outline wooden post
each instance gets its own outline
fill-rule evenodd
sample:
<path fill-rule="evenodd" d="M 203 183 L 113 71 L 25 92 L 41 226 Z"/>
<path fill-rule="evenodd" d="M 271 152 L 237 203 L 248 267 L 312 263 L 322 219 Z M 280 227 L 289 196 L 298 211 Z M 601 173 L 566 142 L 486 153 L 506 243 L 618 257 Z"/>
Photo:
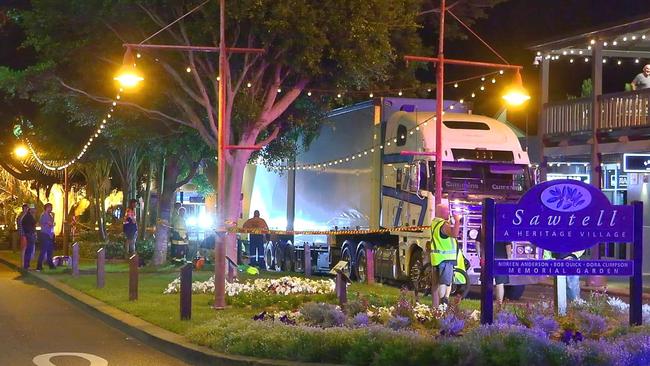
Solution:
<path fill-rule="evenodd" d="M 367 274 L 366 275 L 368 284 L 373 284 L 375 283 L 374 264 L 374 250 L 370 247 L 365 247 L 366 261 L 366 270 Z"/>
<path fill-rule="evenodd" d="M 304 245 L 304 270 L 305 276 L 311 276 L 312 274 L 311 248 L 310 244 L 306 242 Z"/>
<path fill-rule="evenodd" d="M 191 320 L 192 295 L 192 277 L 193 263 L 188 263 L 183 266 L 181 270 L 180 283 L 180 316 L 181 320 Z"/>
<path fill-rule="evenodd" d="M 343 305 L 347 303 L 347 282 L 344 275 L 342 271 L 337 271 L 336 280 L 336 291 L 339 302 L 339 305 L 343 306 Z"/>
<path fill-rule="evenodd" d="M 79 244 L 75 242 L 72 246 L 72 273 L 73 277 L 78 277 L 79 275 Z"/>
<path fill-rule="evenodd" d="M 139 260 L 137 254 L 133 254 L 129 259 L 129 301 L 134 301 L 138 299 L 138 268 Z"/>
<path fill-rule="evenodd" d="M 484 228 L 481 239 L 484 244 L 484 251 L 485 259 L 481 279 L 481 300 L 480 304 L 481 310 L 480 318 L 481 324 L 493 324 L 493 318 L 494 309 L 493 298 L 494 262 L 494 239 L 496 216 L 495 200 L 488 198 L 483 201 L 483 218 L 482 227 Z"/>
<path fill-rule="evenodd" d="M 633 248 L 632 247 L 634 264 L 633 271 L 633 276 L 630 277 L 630 306 L 629 321 L 630 325 L 642 325 L 643 320 L 642 311 L 643 277 L 642 268 L 643 250 L 642 246 L 643 242 L 643 203 L 636 200 L 633 204 L 634 213 L 633 224 L 634 225 Z"/>
<path fill-rule="evenodd" d="M 104 248 L 100 248 L 97 252 L 96 276 L 96 287 L 100 289 L 105 287 L 105 252 Z"/>

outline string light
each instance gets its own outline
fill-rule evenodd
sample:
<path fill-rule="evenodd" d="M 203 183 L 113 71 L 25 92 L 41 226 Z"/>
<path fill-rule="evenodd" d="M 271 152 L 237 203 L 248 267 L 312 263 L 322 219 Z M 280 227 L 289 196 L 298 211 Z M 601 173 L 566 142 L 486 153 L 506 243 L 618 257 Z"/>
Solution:
<path fill-rule="evenodd" d="M 107 119 L 112 117 L 113 108 L 109 108 L 109 113 L 106 114 L 106 118 L 102 119 L 100 126 L 96 130 L 88 139 L 81 150 L 76 156 L 76 158 L 71 159 L 59 165 L 50 164 L 42 159 L 35 150 L 31 142 L 28 138 L 24 138 L 26 142 L 31 154 L 36 162 L 42 167 L 49 171 L 60 171 L 66 169 L 83 158 L 88 149 L 92 144 L 101 134 L 105 128 L 107 121 Z M 116 107 L 117 103 L 114 100 L 111 105 Z M 116 94 L 116 100 L 120 100 L 120 95 Z"/>

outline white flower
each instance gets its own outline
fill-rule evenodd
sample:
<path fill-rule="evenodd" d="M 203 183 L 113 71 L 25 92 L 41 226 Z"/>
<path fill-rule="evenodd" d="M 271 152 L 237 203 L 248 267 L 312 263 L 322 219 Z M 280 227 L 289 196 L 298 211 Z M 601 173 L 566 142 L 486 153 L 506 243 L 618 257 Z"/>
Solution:
<path fill-rule="evenodd" d="M 624 313 L 629 311 L 629 304 L 626 303 L 619 298 L 617 297 L 608 297 L 607 301 L 610 306 L 617 311 L 621 313 Z"/>

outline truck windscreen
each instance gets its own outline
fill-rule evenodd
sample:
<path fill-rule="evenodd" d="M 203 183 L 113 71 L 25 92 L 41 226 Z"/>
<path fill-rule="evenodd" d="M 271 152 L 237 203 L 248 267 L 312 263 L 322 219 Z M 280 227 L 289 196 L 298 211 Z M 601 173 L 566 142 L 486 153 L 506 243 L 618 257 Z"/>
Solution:
<path fill-rule="evenodd" d="M 512 164 L 495 164 L 471 162 L 445 162 L 443 165 L 443 189 L 447 192 L 459 192 L 469 194 L 475 194 L 504 196 L 520 195 L 528 189 L 530 181 L 527 166 Z M 429 183 L 431 191 L 434 191 L 435 173 L 435 162 L 429 162 L 430 176 Z"/>

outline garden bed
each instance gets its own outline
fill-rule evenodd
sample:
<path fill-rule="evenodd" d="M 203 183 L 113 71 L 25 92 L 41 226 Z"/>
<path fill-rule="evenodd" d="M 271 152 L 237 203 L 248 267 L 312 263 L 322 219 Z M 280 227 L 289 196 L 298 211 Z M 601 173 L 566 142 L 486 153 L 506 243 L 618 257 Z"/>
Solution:
<path fill-rule="evenodd" d="M 196 282 L 191 321 L 179 321 L 179 294 L 164 294 L 179 274 L 168 269 L 159 273 L 153 269 L 140 275 L 139 301 L 128 302 L 128 275 L 122 272 L 106 273 L 106 288 L 96 290 L 94 276 L 82 275 L 78 279 L 56 273 L 53 277 L 100 300 L 152 323 L 185 336 L 194 343 L 207 346 L 219 352 L 275 359 L 362 365 L 503 365 L 507 364 L 548 365 L 650 365 L 650 327 L 627 327 L 627 304 L 602 294 L 591 295 L 587 301 L 570 304 L 568 316 L 557 318 L 553 316 L 551 303 L 542 299 L 538 303 L 524 305 L 510 304 L 498 309 L 494 325 L 480 327 L 477 314 L 478 301 L 464 300 L 434 311 L 429 308 L 430 298 L 415 298 L 411 292 L 381 285 L 351 284 L 348 289 L 349 303 L 342 308 L 338 307 L 331 280 L 321 277 L 313 277 L 314 283 L 300 277 L 281 278 L 287 274 L 263 272 L 261 276 L 240 275 L 240 284 L 231 284 L 227 310 L 216 311 L 211 308 L 214 297 L 209 282 L 212 272 L 199 271 L 192 274 Z M 644 305 L 644 320 L 650 323 L 650 306 Z"/>

